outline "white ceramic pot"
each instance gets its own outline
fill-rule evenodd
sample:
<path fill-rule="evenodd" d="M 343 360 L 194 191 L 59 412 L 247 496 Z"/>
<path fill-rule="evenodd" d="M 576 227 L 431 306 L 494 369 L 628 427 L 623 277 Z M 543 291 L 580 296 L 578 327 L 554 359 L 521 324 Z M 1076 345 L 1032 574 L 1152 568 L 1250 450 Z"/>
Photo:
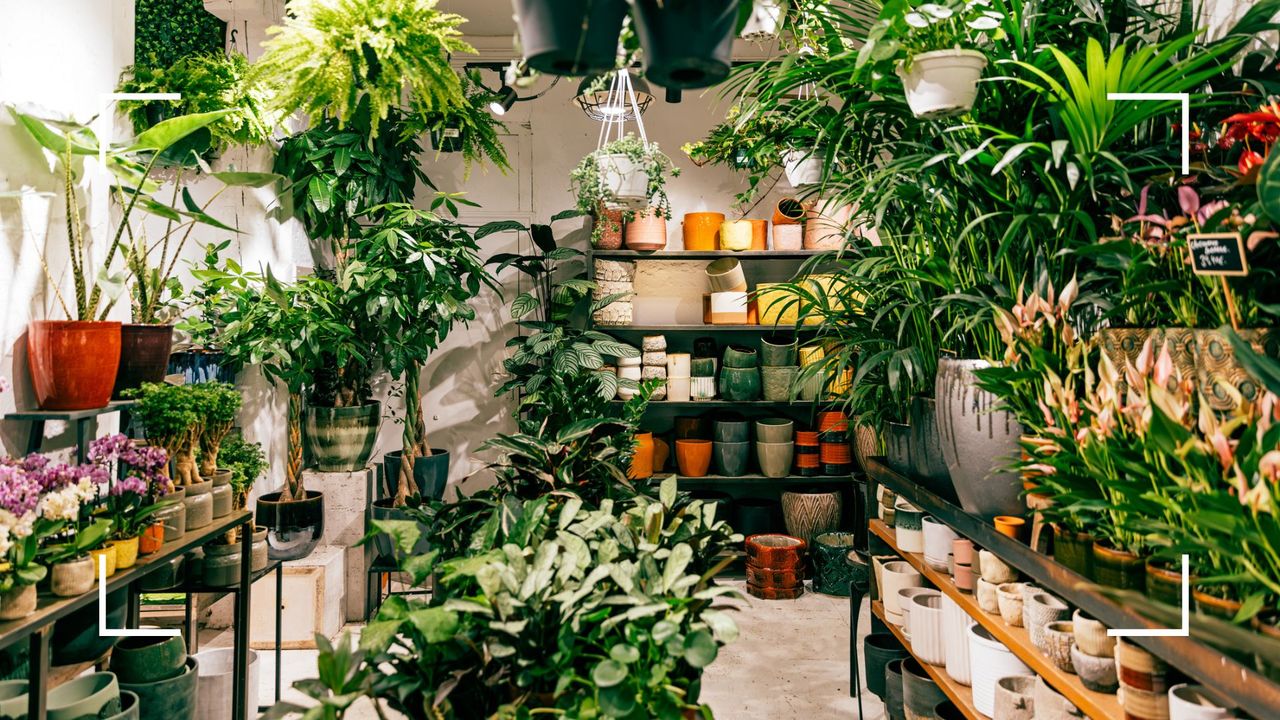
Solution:
<path fill-rule="evenodd" d="M 822 177 L 822 155 L 821 150 L 803 149 L 785 151 L 782 156 L 785 173 L 792 187 L 798 188 L 819 183 Z"/>
<path fill-rule="evenodd" d="M 641 209 L 649 206 L 648 185 L 649 177 L 647 172 L 624 154 L 609 154 L 598 157 L 598 162 L 602 189 L 610 196 L 611 200 L 606 202 L 607 207 Z"/>
<path fill-rule="evenodd" d="M 667 353 L 667 369 L 669 378 L 686 377 L 691 377 L 691 357 L 689 353 Z"/>
<path fill-rule="evenodd" d="M 707 377 L 694 377 L 690 379 L 691 397 L 694 400 L 707 400 L 714 399 L 716 395 L 716 382 L 715 378 Z"/>
<path fill-rule="evenodd" d="M 948 526 L 929 515 L 922 518 L 925 563 L 938 572 L 947 572 L 949 567 L 949 559 L 953 542 L 959 538 L 958 534 Z"/>
<path fill-rule="evenodd" d="M 781 251 L 793 251 L 802 249 L 804 228 L 802 224 L 773 225 L 773 249 Z"/>
<path fill-rule="evenodd" d="M 691 398 L 691 377 L 667 377 L 667 400 L 674 402 L 688 402 Z"/>
<path fill-rule="evenodd" d="M 913 601 L 918 596 L 930 594 L 936 591 L 924 586 L 903 588 L 898 591 L 898 605 L 901 615 L 901 620 L 899 624 L 905 638 L 911 640 L 911 622 L 910 618 L 911 612 L 915 607 Z"/>
<path fill-rule="evenodd" d="M 740 33 L 742 39 L 757 42 L 764 42 L 777 38 L 782 14 L 783 0 L 754 0 L 750 14 Z"/>
<path fill-rule="evenodd" d="M 924 539 L 921 521 L 924 513 L 905 499 L 899 498 L 895 504 L 895 541 L 900 551 L 907 553 L 922 553 L 924 549 Z"/>
<path fill-rule="evenodd" d="M 971 109 L 977 94 L 977 84 L 987 63 L 986 56 L 974 50 L 946 49 L 922 53 L 911 58 L 911 68 L 908 73 L 900 67 L 897 72 L 903 83 L 906 99 L 915 117 L 942 117 L 963 113 Z"/>
<path fill-rule="evenodd" d="M 1034 698 L 1035 714 L 1036 720 L 1070 720 L 1074 718 L 1083 718 L 1084 714 L 1062 695 L 1049 686 L 1042 677 L 1037 677 L 1033 696 Z"/>
<path fill-rule="evenodd" d="M 973 624 L 968 630 L 973 701 L 976 710 L 989 717 L 993 717 L 994 711 L 995 685 L 999 679 L 1011 675 L 1028 675 L 1033 674 L 1030 668 L 979 624 Z"/>
<path fill-rule="evenodd" d="M 941 593 L 935 590 L 929 590 L 915 595 L 911 601 L 910 621 L 911 629 L 910 635 L 912 652 L 923 662 L 937 666 L 946 665 L 946 635 L 944 631 L 943 608 L 943 599 Z"/>
<path fill-rule="evenodd" d="M 1043 653 L 1047 653 L 1046 628 L 1050 623 L 1070 620 L 1071 610 L 1063 601 L 1042 590 L 1035 589 L 1024 592 L 1023 609 L 1023 625 L 1027 630 L 1033 645 Z"/>
<path fill-rule="evenodd" d="M 1169 720 L 1221 720 L 1237 717 L 1234 703 L 1221 695 L 1203 686 L 1184 683 L 1171 687 L 1169 691 Z"/>
<path fill-rule="evenodd" d="M 976 580 L 976 589 L 975 594 L 977 598 L 979 605 L 984 612 L 994 615 L 999 614 L 997 586 L 980 577 Z"/>
<path fill-rule="evenodd" d="M 715 292 L 711 293 L 712 324 L 747 324 L 749 306 L 748 299 L 748 293 L 744 291 L 735 291 L 731 292 Z"/>
<path fill-rule="evenodd" d="M 920 587 L 924 585 L 924 577 L 905 561 L 886 562 L 882 567 L 882 587 L 881 597 L 884 604 L 885 615 L 889 622 L 896 625 L 902 625 L 902 616 L 898 601 L 898 592 L 902 589 L 912 587 Z"/>
<path fill-rule="evenodd" d="M 970 685 L 971 681 L 970 644 L 968 638 L 968 629 L 976 622 L 953 600 L 945 594 L 942 598 L 942 629 L 946 671 L 951 678 L 962 685 Z"/>
<path fill-rule="evenodd" d="M 618 375 L 620 379 L 625 379 L 640 382 L 643 374 L 643 368 L 639 365 L 620 365 L 618 368 Z M 628 400 L 635 396 L 636 390 L 619 386 L 617 392 L 618 399 Z"/>
<path fill-rule="evenodd" d="M 227 700 L 232 697 L 234 661 L 234 651 L 230 647 L 202 651 L 196 654 L 198 673 L 196 710 L 195 720 L 228 720 L 232 717 L 233 703 Z M 246 708 L 246 717 L 255 717 L 258 713 L 259 667 L 257 651 L 249 650 Z"/>
<path fill-rule="evenodd" d="M 620 367 L 639 367 L 643 365 L 643 355 L 635 355 L 637 356 L 619 357 L 617 359 L 617 365 Z"/>

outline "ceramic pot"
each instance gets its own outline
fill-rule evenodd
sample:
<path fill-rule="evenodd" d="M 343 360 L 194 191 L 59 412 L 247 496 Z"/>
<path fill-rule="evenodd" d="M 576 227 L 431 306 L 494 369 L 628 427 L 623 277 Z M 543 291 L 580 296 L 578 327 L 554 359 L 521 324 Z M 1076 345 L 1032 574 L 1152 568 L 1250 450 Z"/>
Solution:
<path fill-rule="evenodd" d="M 928 674 L 916 659 L 909 658 L 902 661 L 904 706 L 907 720 L 931 720 L 935 718 L 933 711 L 938 704 L 946 700 L 946 695 L 938 685 Z"/>
<path fill-rule="evenodd" d="M 752 224 L 746 220 L 726 220 L 722 225 L 720 232 L 719 249 L 726 251 L 746 251 L 751 249 L 753 234 Z"/>
<path fill-rule="evenodd" d="M 381 403 L 371 402 L 362 405 L 347 407 L 325 407 L 308 405 L 304 410 L 302 429 L 302 439 L 308 462 L 318 470 L 328 472 L 358 471 L 367 466 L 375 448 L 381 417 Z"/>
<path fill-rule="evenodd" d="M 163 546 L 165 539 L 165 527 L 163 522 L 155 522 L 144 530 L 142 535 L 139 538 L 139 554 L 146 555 L 159 551 Z"/>
<path fill-rule="evenodd" d="M 643 367 L 636 365 L 618 366 L 618 377 L 623 380 L 628 380 L 632 381 L 638 385 L 643 380 Z M 635 396 L 638 390 L 632 387 L 624 387 L 619 385 L 617 392 L 618 398 L 625 401 L 629 400 Z"/>
<path fill-rule="evenodd" d="M 1024 621 L 1023 607 L 1024 609 L 1023 583 L 1012 582 L 1002 584 L 997 587 L 997 596 L 1000 615 L 1005 622 L 1014 627 L 1023 627 Z"/>
<path fill-rule="evenodd" d="M 825 351 L 821 345 L 810 345 L 799 348 L 799 358 L 804 378 L 798 389 L 799 399 L 806 401 L 813 401 L 821 394 L 826 382 L 826 371 L 824 367 Z M 817 366 L 810 370 L 810 366 Z"/>
<path fill-rule="evenodd" d="M 1077 644 L 1072 644 L 1070 648 L 1070 655 L 1072 667 L 1086 689 L 1096 692 L 1111 694 L 1117 690 L 1118 682 L 1116 666 L 1114 658 L 1110 656 L 1094 656 L 1084 653 Z"/>
<path fill-rule="evenodd" d="M 984 612 L 994 615 L 999 614 L 998 597 L 998 586 L 980 577 L 975 580 L 975 595 L 980 607 Z"/>
<path fill-rule="evenodd" d="M 194 720 L 230 720 L 233 708 L 228 699 L 232 697 L 235 654 L 232 648 L 218 648 L 201 651 L 195 655 L 198 665 L 197 699 Z M 248 711 L 243 717 L 253 717 L 257 714 L 259 689 L 258 681 L 259 671 L 258 653 L 253 650 L 248 650 L 248 666 L 246 707 Z"/>
<path fill-rule="evenodd" d="M 908 658 L 894 659 L 885 665 L 885 681 L 886 691 L 884 705 L 889 720 L 906 720 L 904 702 L 903 666 Z"/>
<path fill-rule="evenodd" d="M 1016 582 L 1018 575 L 1017 571 L 993 553 L 986 550 L 979 550 L 978 555 L 982 578 L 993 585 Z"/>
<path fill-rule="evenodd" d="M 177 487 L 165 497 L 166 506 L 158 510 L 155 516 L 157 520 L 164 525 L 164 538 L 168 543 L 182 538 L 185 533 L 186 525 L 186 509 L 183 501 L 185 497 L 185 488 Z"/>
<path fill-rule="evenodd" d="M 895 504 L 895 540 L 900 551 L 910 553 L 922 553 L 924 549 L 924 540 L 922 524 L 923 518 L 923 512 L 901 497 Z"/>
<path fill-rule="evenodd" d="M 100 635 L 99 618 L 100 606 L 95 597 L 95 601 L 74 611 L 55 622 L 50 644 L 52 665 L 67 665 L 88 662 L 102 657 L 116 643 L 117 637 Z M 120 588 L 107 594 L 106 611 L 106 627 L 117 628 L 123 626 L 128 609 L 128 589 Z"/>
<path fill-rule="evenodd" d="M 870 589 L 871 600 L 877 600 L 884 601 L 884 591 L 883 566 L 888 563 L 898 561 L 902 558 L 894 552 L 893 554 L 873 555 L 871 559 L 873 572 L 873 583 Z"/>
<path fill-rule="evenodd" d="M 204 560 L 202 565 L 203 583 L 212 587 L 225 587 L 234 585 L 239 581 L 242 557 L 239 543 L 211 543 L 204 546 Z"/>
<path fill-rule="evenodd" d="M 645 479 L 653 475 L 655 447 L 652 432 L 635 432 L 635 446 L 628 474 L 629 479 Z M 709 454 L 710 447 L 709 442 L 707 446 Z M 677 455 L 679 458 L 679 452 L 677 448 Z"/>
<path fill-rule="evenodd" d="M 594 280 L 599 281 L 633 283 L 635 278 L 636 263 L 631 261 L 611 260 L 600 258 L 596 258 L 593 263 L 594 269 Z"/>
<path fill-rule="evenodd" d="M 111 670 L 122 683 L 147 683 L 171 678 L 183 673 L 187 656 L 185 644 L 181 636 L 161 637 L 123 637 L 112 650 L 110 665 Z"/>
<path fill-rule="evenodd" d="M 1108 635 L 1106 625 L 1077 610 L 1072 615 L 1072 624 L 1075 643 L 1084 654 L 1095 657 L 1114 657 L 1114 650 L 1117 638 Z"/>
<path fill-rule="evenodd" d="M 912 472 L 910 445 L 911 429 L 909 425 L 903 423 L 885 422 L 884 435 L 886 450 L 886 459 L 891 469 L 899 473 L 908 474 Z"/>
<path fill-rule="evenodd" d="M 1169 688 L 1167 680 L 1168 665 L 1144 649 L 1119 637 L 1115 647 L 1115 655 L 1120 683 L 1125 686 L 1126 695 L 1130 689 L 1143 692 L 1164 696 Z"/>
<path fill-rule="evenodd" d="M 199 529 L 212 523 L 213 517 L 213 498 L 211 494 L 212 483 L 208 481 L 191 483 L 185 487 L 186 493 L 183 502 L 186 513 L 185 527 L 189 530 Z"/>
<path fill-rule="evenodd" d="M 756 448 L 757 460 L 762 474 L 770 478 L 784 478 L 789 476 L 794 456 L 794 442 L 778 443 L 768 443 L 756 442 Z"/>
<path fill-rule="evenodd" d="M 634 4 L 633 21 L 636 34 L 643 48 L 644 74 L 648 81 L 666 88 L 701 88 L 717 84 L 727 77 L 731 68 L 731 52 L 738 14 L 737 5 L 733 0 L 720 0 L 678 4 L 656 0 L 639 0 Z"/>
<path fill-rule="evenodd" d="M 169 591 L 182 584 L 185 578 L 186 555 L 177 555 L 168 559 L 162 560 L 151 560 L 159 566 L 150 571 L 138 581 L 139 589 L 146 592 L 156 592 Z"/>
<path fill-rule="evenodd" d="M 807 544 L 803 539 L 783 534 L 771 533 L 767 534 L 747 536 L 745 542 L 748 563 L 762 568 L 785 569 L 802 569 L 804 554 Z"/>
<path fill-rule="evenodd" d="M 1172 687 L 1169 691 L 1169 720 L 1224 720 L 1237 717 L 1235 704 L 1222 695 L 1204 686 L 1184 683 Z"/>
<path fill-rule="evenodd" d="M 812 543 L 813 538 L 820 534 L 834 531 L 839 528 L 842 509 L 842 494 L 837 492 L 782 492 L 781 499 L 785 524 L 790 535 L 797 537 L 808 543 Z"/>
<path fill-rule="evenodd" d="M 845 241 L 851 230 L 849 225 L 852 215 L 853 207 L 834 198 L 825 198 L 812 203 L 806 211 L 803 247 L 809 250 L 838 250 L 844 246 Z"/>
<path fill-rule="evenodd" d="M 810 148 L 788 150 L 783 152 L 781 158 L 785 175 L 793 188 L 801 188 L 820 183 L 822 178 L 822 168 L 823 162 L 822 151 Z"/>
<path fill-rule="evenodd" d="M 576 76 L 601 74 L 614 69 L 617 50 L 617 35 L 630 8 L 624 0 L 597 2 L 590 0 L 516 0 L 515 10 L 521 45 L 530 67 L 545 73 Z"/>
<path fill-rule="evenodd" d="M 35 585 L 15 585 L 11 589 L 0 594 L 0 620 L 10 621 L 22 619 L 34 612 L 38 597 Z"/>
<path fill-rule="evenodd" d="M 743 346 L 732 345 L 726 348 L 723 359 L 723 368 L 757 368 L 758 354 L 756 350 Z"/>
<path fill-rule="evenodd" d="M 908 652 L 892 633 L 874 633 L 866 636 L 864 640 L 863 649 L 865 660 L 866 689 L 883 700 L 886 696 L 885 679 L 885 667 L 890 661 L 903 659 L 908 656 Z"/>
<path fill-rule="evenodd" d="M 424 499 L 443 500 L 448 483 L 451 455 L 447 449 L 431 447 L 431 455 L 425 455 L 415 458 L 413 464 L 413 477 L 419 493 Z M 398 486 L 398 480 L 403 460 L 403 450 L 397 450 L 383 454 L 383 473 L 386 494 L 390 496 L 395 494 Z"/>
<path fill-rule="evenodd" d="M 720 396 L 727 400 L 738 402 L 744 402 L 758 400 L 761 395 L 761 379 L 759 367 L 742 368 L 725 367 L 721 369 L 717 388 Z"/>
<path fill-rule="evenodd" d="M 138 324 L 129 323 L 121 325 L 120 354 L 112 395 L 112 399 L 122 399 L 124 391 L 141 387 L 144 382 L 162 382 L 167 371 L 173 342 L 174 325 Z"/>
<path fill-rule="evenodd" d="M 95 575 L 101 574 L 99 569 L 102 565 L 102 560 L 105 559 L 105 576 L 110 577 L 114 575 L 116 571 L 116 554 L 114 546 L 109 545 L 100 548 L 94 549 L 88 551 L 92 563 L 93 563 Z"/>
<path fill-rule="evenodd" d="M 995 687 L 993 720 L 1035 720 L 1034 692 L 1036 675 L 1011 675 L 998 679 Z"/>
<path fill-rule="evenodd" d="M 1015 515 L 1022 511 L 1020 480 L 1015 473 L 1002 469 L 1020 455 L 1022 428 L 1011 413 L 999 408 L 998 397 L 977 387 L 975 370 L 991 366 L 987 361 L 943 358 L 939 360 L 935 389 L 937 420 L 943 455 L 959 502 L 965 510 L 989 518 L 998 515 Z"/>
<path fill-rule="evenodd" d="M 683 246 L 685 250 L 694 251 L 715 251 L 719 245 L 719 233 L 725 217 L 722 213 L 708 212 L 697 212 L 685 214 L 682 225 Z"/>
<path fill-rule="evenodd" d="M 1093 580 L 1093 550 L 1094 538 L 1086 533 L 1078 533 L 1070 531 L 1060 526 L 1054 525 L 1053 557 L 1060 564 L 1089 580 Z"/>
<path fill-rule="evenodd" d="M 1024 531 L 1026 527 L 1026 522 L 1024 518 L 1013 516 L 996 516 L 993 520 L 996 530 L 1001 534 L 1016 540 L 1022 540 Z"/>
<path fill-rule="evenodd" d="M 115 674 L 108 672 L 96 672 L 72 680 L 49 690 L 47 697 L 47 719 L 52 720 L 76 720 L 86 717 L 107 717 L 115 715 L 121 711 L 120 696 L 122 686 L 118 683 Z"/>
<path fill-rule="evenodd" d="M 1010 650 L 997 640 L 981 624 L 975 624 L 969 627 L 970 659 L 972 674 L 972 694 L 974 705 L 978 712 L 990 717 L 994 715 L 996 686 L 999 679 L 1013 675 L 1033 675 L 1031 669 L 1015 656 Z"/>
<path fill-rule="evenodd" d="M 667 382 L 667 401 L 674 402 L 687 402 L 691 400 L 692 396 L 692 379 L 689 377 L 668 377 Z"/>
<path fill-rule="evenodd" d="M 104 407 L 110 399 L 121 355 L 121 322 L 112 322 L 32 320 L 27 326 L 28 367 L 36 402 L 41 410 L 52 411 L 84 410 Z"/>
<path fill-rule="evenodd" d="M 1195 334 L 1195 358 L 1198 386 L 1212 409 L 1218 412 L 1229 412 L 1237 406 L 1237 396 L 1248 402 L 1254 402 L 1263 390 L 1257 379 L 1241 365 L 1225 333 L 1218 329 L 1196 329 Z M 1238 334 L 1255 352 L 1274 358 L 1280 355 L 1280 334 L 1267 329 L 1241 329 Z"/>
<path fill-rule="evenodd" d="M 307 490 L 304 499 L 282 502 L 280 492 L 269 493 L 261 496 L 257 499 L 255 516 L 256 521 L 268 529 L 268 551 L 271 559 L 284 560 L 298 559 L 309 555 L 319 543 L 324 533 L 324 495 L 317 491 Z"/>
<path fill-rule="evenodd" d="M 1041 634 L 1042 652 L 1060 669 L 1069 673 L 1075 673 L 1071 652 L 1074 645 L 1072 622 L 1067 621 L 1055 621 L 1047 624 Z"/>
<path fill-rule="evenodd" d="M 713 448 L 713 455 L 716 474 L 725 477 L 738 477 L 746 474 L 751 452 L 751 442 L 724 443 L 715 441 Z"/>
<path fill-rule="evenodd" d="M 799 224 L 780 225 L 776 224 L 773 227 L 773 249 L 780 251 L 795 251 L 803 249 L 803 226 Z"/>
<path fill-rule="evenodd" d="M 1141 690 L 1128 686 L 1122 681 L 1117 694 L 1126 719 L 1133 718 L 1141 720 L 1170 720 L 1169 705 L 1169 696 L 1166 691 L 1152 692 Z"/>
<path fill-rule="evenodd" d="M 772 223 L 775 233 L 775 249 L 783 249 L 776 247 L 776 232 L 779 226 L 791 225 L 796 226 L 802 223 L 804 216 L 804 205 L 794 197 L 787 197 L 779 200 L 775 205 L 772 216 Z"/>
<path fill-rule="evenodd" d="M 937 420 L 935 399 L 917 396 L 911 399 L 910 412 L 910 455 L 914 474 L 917 480 L 935 494 L 951 502 L 956 502 L 956 495 L 943 454 L 941 437 Z"/>
<path fill-rule="evenodd" d="M 139 696 L 140 720 L 169 720 L 193 718 L 196 711 L 196 704 L 198 669 L 198 662 L 194 656 L 188 656 L 182 672 L 172 678 L 146 683 L 121 683 L 121 688 L 135 693 Z"/>
<path fill-rule="evenodd" d="M 893 624 L 902 625 L 902 612 L 898 602 L 898 592 L 904 588 L 913 587 L 921 587 L 925 584 L 923 576 L 905 561 L 895 561 L 882 564 L 882 572 L 881 599 L 883 603 L 886 620 Z"/>
<path fill-rule="evenodd" d="M 686 439 L 676 441 L 676 450 L 677 464 L 681 475 L 689 477 L 703 477 L 707 475 L 712 458 L 712 445 L 711 441 Z"/>
<path fill-rule="evenodd" d="M 111 543 L 113 545 L 116 558 L 116 565 L 117 569 L 127 569 L 134 566 L 137 562 L 139 551 L 139 538 L 135 536 L 131 538 L 116 540 Z"/>
<path fill-rule="evenodd" d="M 748 288 L 741 263 L 735 258 L 723 258 L 709 263 L 705 270 L 709 288 L 712 293 L 732 293 L 747 292 Z"/>
<path fill-rule="evenodd" d="M 1192 598 L 1194 602 L 1196 612 L 1230 622 L 1235 617 L 1242 607 L 1242 603 L 1232 598 L 1224 598 L 1207 591 L 1206 589 L 1197 587 L 1192 590 Z"/>
<path fill-rule="evenodd" d="M 92 589 L 97 575 L 97 567 L 91 555 L 84 556 L 55 564 L 51 567 L 51 589 L 54 595 L 61 597 L 73 597 L 78 596 Z"/>
<path fill-rule="evenodd" d="M 946 572 L 949 566 L 948 560 L 951 556 L 951 550 L 958 536 L 950 527 L 930 516 L 922 516 L 921 523 L 923 538 L 923 550 L 925 562 L 933 569 L 939 572 Z"/>
<path fill-rule="evenodd" d="M 797 347 L 794 339 L 786 340 L 778 338 L 763 338 L 761 342 L 760 360 L 763 367 L 789 367 L 797 365 Z"/>
<path fill-rule="evenodd" d="M 861 585 L 865 586 L 868 567 L 864 562 L 851 563 L 849 557 L 855 546 L 855 534 L 846 532 L 827 532 L 815 535 L 810 546 L 810 566 L 812 570 L 812 582 L 813 590 L 824 594 L 842 597 L 849 597 L 851 584 L 855 572 L 862 572 Z"/>
<path fill-rule="evenodd" d="M 1115 588 L 1134 590 L 1144 593 L 1145 585 L 1145 559 L 1133 553 L 1116 549 L 1096 540 L 1093 546 L 1093 559 L 1092 570 L 1095 581 L 1102 585 Z"/>
<path fill-rule="evenodd" d="M 713 440 L 713 426 L 711 421 L 708 417 L 681 416 L 674 418 L 673 425 L 674 439 L 698 439 Z"/>
<path fill-rule="evenodd" d="M 967 614 L 963 608 L 947 595 L 942 595 L 941 600 L 941 630 L 946 672 L 954 680 L 962 685 L 971 685 L 971 666 L 969 654 L 968 628 L 976 621 Z"/>
<path fill-rule="evenodd" d="M 1176 564 L 1166 561 L 1147 559 L 1146 566 L 1145 592 L 1149 598 L 1176 607 L 1182 607 L 1182 576 L 1180 564 L 1174 569 L 1167 566 Z M 1195 586 L 1196 579 L 1192 577 L 1188 579 L 1190 585 Z"/>
<path fill-rule="evenodd" d="M 749 537 L 753 535 L 770 533 L 782 528 L 782 516 L 780 503 L 774 500 L 762 498 L 738 498 L 733 502 L 734 517 L 733 528 L 745 536 Z"/>
<path fill-rule="evenodd" d="M 869 472 L 868 458 L 883 455 L 881 439 L 875 427 L 857 421 L 854 426 L 854 431 L 851 442 L 853 454 L 858 466 L 864 473 Z"/>
<path fill-rule="evenodd" d="M 265 569 L 269 561 L 269 550 L 267 540 L 268 530 L 264 527 L 255 525 L 251 537 L 251 572 L 257 572 Z"/>
<path fill-rule="evenodd" d="M 0 680 L 0 716 L 10 718 L 21 718 L 26 715 L 29 705 L 29 683 L 27 679 Z"/>
<path fill-rule="evenodd" d="M 649 208 L 645 210 L 636 212 L 634 218 L 626 223 L 624 231 L 625 243 L 628 249 L 638 251 L 656 251 L 664 249 L 667 244 L 667 237 L 666 220 L 657 208 Z"/>
<path fill-rule="evenodd" d="M 912 56 L 909 71 L 900 66 L 896 71 L 901 80 L 908 105 L 917 118 L 938 118 L 964 113 L 971 109 L 978 91 L 978 82 L 987 63 L 986 57 L 980 52 L 967 49 L 950 48 L 922 53 Z"/>
<path fill-rule="evenodd" d="M 752 231 L 751 239 L 750 250 L 759 252 L 768 250 L 768 241 L 769 221 L 765 219 L 745 219 L 745 222 L 750 223 Z"/>
<path fill-rule="evenodd" d="M 944 621 L 943 616 L 943 599 L 940 592 L 934 590 L 913 596 L 909 616 L 911 641 L 913 653 L 923 662 L 937 666 L 946 665 Z"/>
<path fill-rule="evenodd" d="M 628 209 L 638 211 L 646 208 L 650 200 L 649 183 L 649 173 L 645 166 L 623 153 L 609 153 L 597 156 L 600 188 L 607 194 L 606 204 L 611 207 Z"/>
<path fill-rule="evenodd" d="M 898 605 L 901 615 L 901 621 L 899 625 L 904 637 L 909 641 L 911 640 L 911 628 L 910 615 L 914 605 L 913 601 L 915 597 L 935 592 L 932 588 L 922 586 L 902 588 L 898 592 Z"/>
<path fill-rule="evenodd" d="M 1084 718 L 1083 713 L 1064 697 L 1049 686 L 1042 677 L 1037 677 L 1034 689 L 1034 698 L 1036 714 L 1036 720 L 1068 720 L 1072 718 Z"/>
<path fill-rule="evenodd" d="M 690 379 L 690 393 L 692 400 L 710 400 L 716 398 L 716 382 L 714 378 L 710 377 L 699 377 L 695 376 Z"/>
<path fill-rule="evenodd" d="M 1042 652 L 1047 653 L 1047 642 L 1046 629 L 1051 623 L 1069 621 L 1071 610 L 1067 604 L 1047 592 L 1038 591 L 1024 592 L 1023 617 L 1023 626 L 1027 628 L 1032 645 Z M 1066 654 L 1067 647 L 1063 647 L 1062 660 L 1069 660 Z"/>
<path fill-rule="evenodd" d="M 712 424 L 713 432 L 712 439 L 718 442 L 747 442 L 751 439 L 750 434 L 751 422 L 736 413 L 728 413 L 715 420 Z"/>
<path fill-rule="evenodd" d="M 763 418 L 755 421 L 756 441 L 761 442 L 790 442 L 794 440 L 794 421 L 786 418 Z"/>
<path fill-rule="evenodd" d="M 793 399 L 799 372 L 799 367 L 779 367 L 767 366 L 760 369 L 761 375 L 763 399 L 774 402 L 787 402 Z"/>
<path fill-rule="evenodd" d="M 956 588 L 966 593 L 973 593 L 975 578 L 971 566 L 965 565 L 955 565 L 951 570 L 952 579 Z"/>

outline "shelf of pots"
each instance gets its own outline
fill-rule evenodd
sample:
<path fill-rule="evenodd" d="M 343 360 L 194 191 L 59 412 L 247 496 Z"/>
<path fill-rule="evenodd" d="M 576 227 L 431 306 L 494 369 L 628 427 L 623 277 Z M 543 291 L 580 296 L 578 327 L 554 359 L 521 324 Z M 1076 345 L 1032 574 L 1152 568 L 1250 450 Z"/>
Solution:
<path fill-rule="evenodd" d="M 1145 630 L 1166 630 L 1181 626 L 1180 608 L 1151 602 L 1140 593 L 1103 588 L 1018 539 L 1018 533 L 1009 527 L 1006 535 L 984 516 L 968 512 L 928 489 L 920 477 L 891 469 L 885 457 L 875 457 L 867 461 L 869 477 L 920 511 L 986 551 L 981 554 L 1008 568 L 1013 582 L 1019 572 L 1038 588 L 1060 599 L 1106 628 Z M 1197 612 L 1190 613 L 1190 637 L 1152 636 L 1135 637 L 1128 653 L 1145 657 L 1145 663 L 1163 667 L 1165 663 L 1210 689 L 1230 688 L 1231 699 L 1242 710 L 1258 717 L 1271 717 L 1280 705 L 1280 685 L 1255 668 L 1280 664 L 1280 648 L 1248 630 Z M 1126 702 L 1138 702 L 1138 692 L 1127 693 Z M 1226 652 L 1219 647 L 1237 648 Z M 878 527 L 889 534 L 881 523 Z"/>
<path fill-rule="evenodd" d="M 658 261 L 678 261 L 696 259 L 709 259 L 734 258 L 745 261 L 789 260 L 806 259 L 822 254 L 822 250 L 745 250 L 741 251 L 727 250 L 666 250 L 649 252 L 630 250 L 597 250 L 589 251 L 592 258 L 625 260 Z"/>
<path fill-rule="evenodd" d="M 883 601 L 877 600 L 871 603 L 871 612 L 883 622 L 893 635 L 916 661 L 917 666 L 924 671 L 924 675 L 913 677 L 911 682 L 918 683 L 920 690 L 913 694 L 915 700 L 920 706 L 920 710 L 932 711 L 939 703 L 934 702 L 939 694 L 960 709 L 963 717 L 969 720 L 986 720 L 986 716 L 979 712 L 974 705 L 972 688 L 956 680 L 945 672 L 945 668 L 926 662 L 912 650 L 910 641 L 900 626 L 891 622 L 885 611 Z M 896 696 L 906 708 L 905 693 L 900 693 Z M 932 687 L 928 687 L 928 682 L 920 682 L 926 680 L 932 681 Z M 886 692 L 886 702 L 893 702 L 888 696 Z M 905 682 L 905 669 L 902 674 Z M 931 703 L 933 707 L 924 707 Z"/>

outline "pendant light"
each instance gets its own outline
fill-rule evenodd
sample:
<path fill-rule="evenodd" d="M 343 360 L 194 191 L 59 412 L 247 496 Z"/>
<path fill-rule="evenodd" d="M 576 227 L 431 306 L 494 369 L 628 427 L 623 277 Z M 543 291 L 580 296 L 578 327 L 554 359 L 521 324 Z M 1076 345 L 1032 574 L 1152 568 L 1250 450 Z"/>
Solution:
<path fill-rule="evenodd" d="M 587 77 L 580 83 L 574 100 L 589 118 L 596 121 L 605 122 L 620 117 L 624 120 L 635 120 L 637 111 L 642 114 L 652 102 L 654 98 L 646 81 L 633 73 L 618 70 L 609 75 Z M 622 93 L 614 94 L 615 87 L 620 76 L 625 76 L 630 94 Z"/>

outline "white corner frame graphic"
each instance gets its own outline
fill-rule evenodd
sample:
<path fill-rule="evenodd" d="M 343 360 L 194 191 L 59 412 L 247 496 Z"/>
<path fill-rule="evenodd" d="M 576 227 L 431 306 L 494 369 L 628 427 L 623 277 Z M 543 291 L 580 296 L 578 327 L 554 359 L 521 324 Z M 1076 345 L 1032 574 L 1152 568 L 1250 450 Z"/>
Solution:
<path fill-rule="evenodd" d="M 1112 101 L 1177 101 L 1181 103 L 1181 154 L 1182 158 L 1181 173 L 1184 177 L 1190 174 L 1190 165 L 1189 161 L 1190 145 L 1189 136 L 1190 130 L 1189 93 L 1108 93 L 1107 98 Z"/>
<path fill-rule="evenodd" d="M 1190 637 L 1190 624 L 1189 620 L 1190 612 L 1189 571 L 1189 555 L 1183 554 L 1181 558 L 1181 628 L 1135 629 L 1108 629 L 1107 634 L 1112 637 Z"/>
<path fill-rule="evenodd" d="M 98 555 L 98 593 L 99 597 L 98 610 L 98 616 L 99 636 L 104 637 L 175 637 L 180 636 L 180 630 L 155 628 L 141 629 L 113 629 L 107 627 L 106 611 L 107 605 L 107 559 L 105 555 Z"/>

